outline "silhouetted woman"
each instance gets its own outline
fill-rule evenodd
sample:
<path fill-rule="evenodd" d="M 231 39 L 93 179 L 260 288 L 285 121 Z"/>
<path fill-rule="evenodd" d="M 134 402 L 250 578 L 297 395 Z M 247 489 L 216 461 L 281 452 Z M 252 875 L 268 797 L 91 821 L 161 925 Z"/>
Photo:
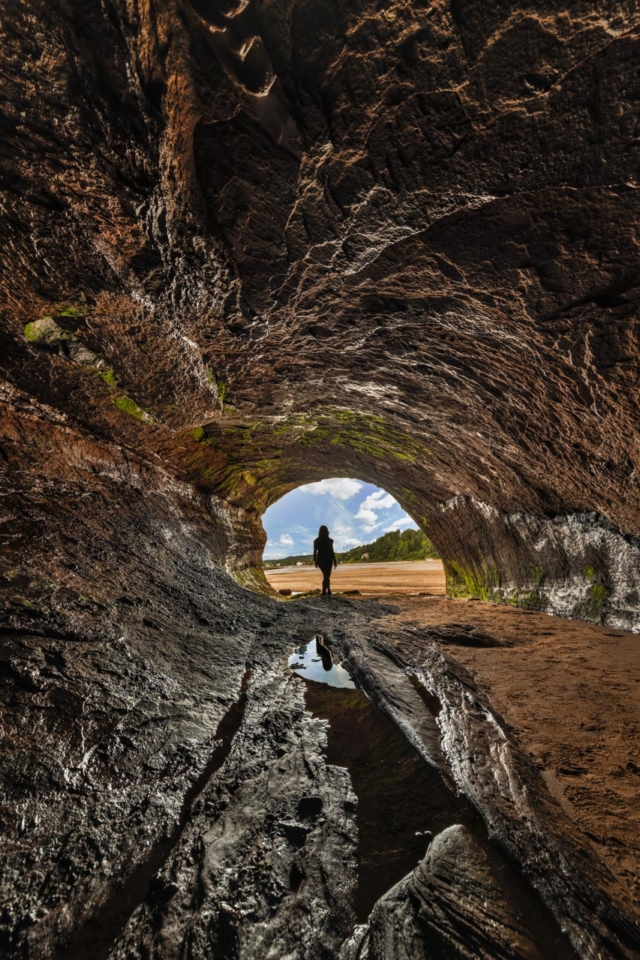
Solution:
<path fill-rule="evenodd" d="M 314 565 L 321 570 L 323 575 L 322 590 L 322 595 L 331 595 L 330 582 L 332 567 L 337 567 L 337 562 L 333 547 L 333 541 L 329 536 L 329 532 L 327 527 L 323 525 L 319 528 L 319 535 L 314 541 Z"/>

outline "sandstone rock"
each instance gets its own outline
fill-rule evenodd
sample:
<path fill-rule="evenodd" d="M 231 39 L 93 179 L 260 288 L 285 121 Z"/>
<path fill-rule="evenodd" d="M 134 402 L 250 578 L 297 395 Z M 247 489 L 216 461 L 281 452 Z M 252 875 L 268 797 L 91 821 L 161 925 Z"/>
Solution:
<path fill-rule="evenodd" d="M 547 791 L 538 772 L 466 670 L 431 638 L 424 638 L 421 631 L 398 633 L 377 625 L 366 639 L 350 639 L 345 645 L 351 671 L 384 711 L 394 720 L 427 761 L 435 762 L 482 814 L 493 840 L 521 867 L 522 872 L 556 918 L 560 927 L 570 938 L 580 957 L 602 958 L 606 951 L 613 957 L 635 957 L 640 928 L 627 894 L 595 855 L 589 843 Z M 413 671 L 430 693 L 421 716 L 414 700 L 406 693 L 408 671 Z M 433 723 L 440 734 L 439 753 L 434 753 Z M 560 956 L 558 944 L 551 947 Z"/>
<path fill-rule="evenodd" d="M 3 370 L 8 381 L 43 404 L 152 463 L 159 459 L 173 477 L 245 512 L 234 537 L 245 544 L 229 566 L 258 567 L 262 545 L 261 511 L 293 485 L 337 473 L 358 475 L 388 488 L 430 534 L 446 560 L 450 589 L 635 628 L 639 617 L 636 375 L 638 290 L 635 108 L 639 14 L 629 3 L 541 4 L 506 10 L 499 2 L 376 6 L 273 0 L 234 7 L 166 0 L 107 13 L 98 0 L 55 7 L 41 1 L 29 11 L 14 5 L 5 21 L 7 149 L 0 161 L 4 191 Z M 62 302 L 86 313 L 86 350 L 109 361 L 100 379 L 89 356 L 72 365 L 36 343 L 67 336 L 50 327 Z"/>
<path fill-rule="evenodd" d="M 424 859 L 408 880 L 406 887 L 414 907 L 418 922 L 428 940 L 434 940 L 447 955 L 466 960 L 526 959 L 539 958 L 540 954 L 505 896 L 505 889 L 492 874 L 485 856 L 466 829 L 460 826 L 450 828 L 434 839 Z M 371 936 L 375 943 L 376 932 Z"/>

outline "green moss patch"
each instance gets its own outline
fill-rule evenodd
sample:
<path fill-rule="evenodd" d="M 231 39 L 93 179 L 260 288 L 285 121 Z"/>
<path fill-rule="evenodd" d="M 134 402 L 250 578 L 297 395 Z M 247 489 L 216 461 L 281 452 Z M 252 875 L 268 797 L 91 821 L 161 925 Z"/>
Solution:
<path fill-rule="evenodd" d="M 108 369 L 101 371 L 100 375 L 104 382 L 110 387 L 116 387 L 118 383 L 115 373 L 112 368 L 108 368 Z"/>
<path fill-rule="evenodd" d="M 74 331 L 69 330 L 57 323 L 53 316 L 48 316 L 26 323 L 24 330 L 24 336 L 30 342 L 38 345 L 55 347 L 64 341 L 75 339 L 76 335 Z"/>
<path fill-rule="evenodd" d="M 113 403 L 116 408 L 129 415 L 148 424 L 153 423 L 153 417 L 146 411 L 137 404 L 128 396 L 121 396 L 114 399 Z"/>
<path fill-rule="evenodd" d="M 255 567 L 245 568 L 241 570 L 231 571 L 231 575 L 236 582 L 241 586 L 259 593 L 272 597 L 276 597 L 281 600 L 284 599 L 271 586 L 268 582 L 261 567 Z"/>
<path fill-rule="evenodd" d="M 32 343 L 44 346 L 54 347 L 65 341 L 77 339 L 77 332 L 89 309 L 85 304 L 56 304 L 51 313 L 25 324 L 24 331 L 25 339 Z"/>
<path fill-rule="evenodd" d="M 499 585 L 499 577 L 497 569 L 492 568 L 487 565 L 480 569 L 466 568 L 455 561 L 447 560 L 444 563 L 447 580 L 447 595 L 454 597 L 460 597 L 475 598 L 487 601 L 493 598 L 495 592 Z"/>
<path fill-rule="evenodd" d="M 225 499 L 261 514 L 272 503 L 297 485 L 292 481 L 304 463 L 304 481 L 311 482 L 325 478 L 327 465 L 333 460 L 357 472 L 359 460 L 369 474 L 376 464 L 422 465 L 430 458 L 430 452 L 423 442 L 396 429 L 386 418 L 338 408 L 324 409 L 320 412 L 295 414 L 284 417 L 240 419 L 229 415 L 232 408 L 225 404 L 225 419 L 218 418 L 188 431 L 185 435 L 202 446 L 199 456 L 190 466 L 189 478 L 194 483 L 213 488 Z M 226 400 L 226 390 L 219 395 Z"/>
<path fill-rule="evenodd" d="M 545 576 L 545 572 L 544 567 L 533 564 L 531 568 L 532 575 L 534 580 L 537 585 L 540 585 Z"/>
<path fill-rule="evenodd" d="M 604 618 L 605 608 L 610 595 L 610 591 L 608 587 L 601 583 L 594 583 L 590 588 L 586 599 L 575 606 L 574 615 L 583 619 L 593 622 L 602 622 Z"/>
<path fill-rule="evenodd" d="M 591 588 L 590 593 L 591 599 L 597 604 L 604 604 L 609 595 L 609 591 L 607 587 L 602 584 L 594 584 Z"/>
<path fill-rule="evenodd" d="M 408 463 L 423 463 L 430 458 L 430 451 L 426 445 L 392 426 L 386 419 L 378 416 L 344 410 L 332 410 L 317 416 L 314 428 L 310 426 L 296 442 L 299 446 L 315 446 L 324 442 L 334 446 L 343 446 L 373 459 L 393 460 Z"/>
<path fill-rule="evenodd" d="M 539 592 L 536 590 L 525 592 L 519 592 L 515 594 L 512 602 L 514 606 L 525 609 L 539 609 L 541 605 L 541 600 Z"/>

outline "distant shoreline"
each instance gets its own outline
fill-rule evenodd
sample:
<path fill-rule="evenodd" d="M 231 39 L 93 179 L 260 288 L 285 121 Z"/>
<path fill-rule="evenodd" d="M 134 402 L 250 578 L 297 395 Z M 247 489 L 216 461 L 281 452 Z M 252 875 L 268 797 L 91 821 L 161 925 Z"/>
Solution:
<path fill-rule="evenodd" d="M 335 551 L 339 564 L 416 562 L 421 562 L 426 559 L 440 559 L 433 544 L 421 530 L 409 529 L 401 532 L 399 530 L 389 531 L 372 542 L 356 546 L 348 550 Z M 313 552 L 303 552 L 282 557 L 264 558 L 263 563 L 264 569 L 275 569 L 293 566 L 299 563 L 303 566 L 313 566 Z"/>

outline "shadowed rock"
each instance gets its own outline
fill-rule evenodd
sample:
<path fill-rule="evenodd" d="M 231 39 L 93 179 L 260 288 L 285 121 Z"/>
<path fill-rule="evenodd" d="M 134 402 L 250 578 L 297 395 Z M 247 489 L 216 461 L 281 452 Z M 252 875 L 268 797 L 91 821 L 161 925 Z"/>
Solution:
<path fill-rule="evenodd" d="M 407 887 L 418 921 L 427 941 L 433 940 L 453 957 L 468 960 L 539 960 L 540 954 L 505 897 L 505 890 L 491 873 L 486 857 L 465 828 L 457 825 L 448 829 L 434 839 L 424 859 L 407 881 Z"/>
<path fill-rule="evenodd" d="M 5 144 L 0 161 L 3 207 L 2 403 L 20 407 L 18 435 L 3 417 L 3 451 L 10 467 L 33 457 L 24 398 L 38 402 L 38 432 L 53 450 L 56 417 L 92 436 L 155 465 L 206 495 L 228 529 L 225 565 L 256 587 L 264 537 L 259 514 L 292 486 L 334 474 L 359 476 L 388 488 L 432 538 L 444 559 L 449 591 L 636 629 L 640 611 L 640 497 L 637 484 L 638 214 L 637 64 L 640 22 L 634 5 L 609 2 L 523 4 L 474 3 L 391 4 L 280 0 L 160 0 L 127 8 L 75 0 L 60 4 L 13 4 L 4 19 Z M 75 468 L 67 447 L 57 454 L 68 477 Z M 27 477 L 17 476 L 9 489 L 26 489 Z M 15 523 L 25 508 L 16 494 Z"/>
<path fill-rule="evenodd" d="M 504 888 L 493 876 L 485 855 L 464 826 L 452 826 L 434 838 L 427 853 L 415 870 L 378 901 L 371 914 L 368 925 L 359 928 L 342 949 L 339 960 L 429 960 L 446 956 L 450 960 L 541 960 L 541 955 L 507 901 Z"/>

